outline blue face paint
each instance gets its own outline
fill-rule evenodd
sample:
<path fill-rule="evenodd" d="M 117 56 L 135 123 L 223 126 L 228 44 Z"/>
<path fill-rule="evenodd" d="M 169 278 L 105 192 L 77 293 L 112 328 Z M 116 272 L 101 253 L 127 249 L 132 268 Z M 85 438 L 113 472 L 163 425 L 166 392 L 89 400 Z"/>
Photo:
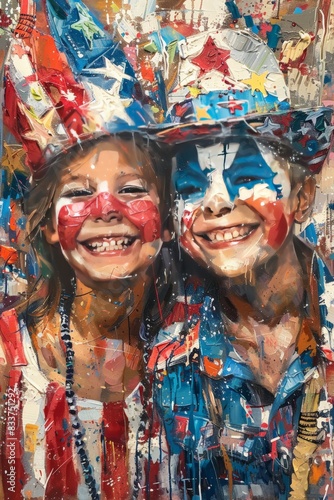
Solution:
<path fill-rule="evenodd" d="M 181 199 L 194 203 L 204 197 L 206 191 L 210 184 L 209 171 L 208 169 L 202 170 L 199 164 L 198 159 L 197 150 L 195 145 L 189 145 L 186 151 L 179 152 L 176 157 L 177 163 L 177 170 L 173 177 L 175 188 L 177 193 Z"/>
<path fill-rule="evenodd" d="M 231 166 L 227 169 L 223 169 L 223 178 L 232 203 L 239 194 L 239 190 L 243 187 L 251 190 L 257 184 L 267 184 L 269 189 L 277 193 L 277 199 L 282 198 L 282 186 L 274 183 L 274 179 L 277 173 L 274 173 L 263 157 L 255 141 L 251 140 L 246 140 L 241 143 Z M 226 158 L 226 153 L 223 148 L 222 155 Z M 224 149 L 229 146 L 223 146 Z"/>
<path fill-rule="evenodd" d="M 220 156 L 222 157 L 222 176 L 231 201 L 232 202 L 238 197 L 240 188 L 244 187 L 251 190 L 256 184 L 266 184 L 273 191 L 277 193 L 277 199 L 282 198 L 282 185 L 274 183 L 274 179 L 277 174 L 272 170 L 263 157 L 255 141 L 251 139 L 244 139 L 239 148 L 231 165 L 226 169 L 225 164 L 229 151 L 229 144 L 222 144 L 222 151 Z M 210 175 L 214 169 L 206 169 L 202 170 L 199 164 L 197 150 L 195 145 L 188 145 L 188 150 L 177 153 L 177 170 L 174 176 L 174 182 L 175 188 L 179 196 L 184 200 L 193 203 L 197 202 L 204 197 L 206 191 L 210 185 L 211 180 Z"/>

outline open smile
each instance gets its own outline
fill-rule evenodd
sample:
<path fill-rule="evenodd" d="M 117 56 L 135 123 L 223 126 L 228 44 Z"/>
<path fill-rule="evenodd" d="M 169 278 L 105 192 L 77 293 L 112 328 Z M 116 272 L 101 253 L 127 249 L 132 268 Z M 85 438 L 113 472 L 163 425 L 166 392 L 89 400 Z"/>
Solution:
<path fill-rule="evenodd" d="M 211 230 L 207 232 L 203 232 L 195 234 L 195 237 L 204 240 L 209 243 L 211 248 L 219 248 L 228 244 L 233 243 L 244 240 L 250 236 L 259 226 L 259 224 L 241 224 L 223 228 L 218 228 Z"/>
<path fill-rule="evenodd" d="M 112 235 L 114 236 L 105 236 L 96 238 L 92 238 L 88 240 L 79 242 L 83 246 L 92 253 L 97 254 L 115 252 L 122 252 L 130 248 L 138 238 L 135 236 L 126 235 L 120 236 Z"/>

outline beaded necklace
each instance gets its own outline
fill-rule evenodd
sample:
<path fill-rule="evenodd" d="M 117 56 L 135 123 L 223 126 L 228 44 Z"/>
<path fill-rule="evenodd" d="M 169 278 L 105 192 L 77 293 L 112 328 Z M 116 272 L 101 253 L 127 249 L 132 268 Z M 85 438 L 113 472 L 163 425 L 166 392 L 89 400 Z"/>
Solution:
<path fill-rule="evenodd" d="M 78 416 L 78 411 L 76 401 L 76 396 L 73 390 L 74 362 L 74 352 L 69 328 L 71 307 L 74 299 L 74 293 L 70 294 L 62 290 L 59 306 L 59 310 L 61 327 L 61 338 L 64 343 L 66 350 L 66 374 L 65 393 L 69 411 L 76 449 L 79 456 L 85 482 L 92 500 L 100 500 L 100 495 L 97 489 L 96 481 L 93 475 L 93 468 L 91 464 L 86 446 L 83 440 L 85 430 L 82 425 Z"/>

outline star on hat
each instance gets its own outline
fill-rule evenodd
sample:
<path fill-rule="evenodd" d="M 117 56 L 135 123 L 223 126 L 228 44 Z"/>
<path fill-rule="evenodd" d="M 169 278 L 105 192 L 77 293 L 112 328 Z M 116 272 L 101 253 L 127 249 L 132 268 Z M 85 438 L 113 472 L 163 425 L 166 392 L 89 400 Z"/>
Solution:
<path fill-rule="evenodd" d="M 209 36 L 200 54 L 199 54 L 191 60 L 192 63 L 200 67 L 201 70 L 200 77 L 208 71 L 215 70 L 219 71 L 224 74 L 229 76 L 230 74 L 228 64 L 227 66 L 226 61 L 230 56 L 230 51 L 217 47 L 212 37 Z"/>

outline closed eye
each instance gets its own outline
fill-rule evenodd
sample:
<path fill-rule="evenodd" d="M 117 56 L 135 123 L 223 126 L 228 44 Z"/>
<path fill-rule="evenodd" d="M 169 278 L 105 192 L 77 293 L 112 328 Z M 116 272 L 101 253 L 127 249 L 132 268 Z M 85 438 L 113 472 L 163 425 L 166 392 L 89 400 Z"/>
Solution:
<path fill-rule="evenodd" d="M 242 177 L 238 177 L 238 178 L 234 180 L 234 184 L 239 185 L 246 184 L 254 182 L 259 182 L 263 181 L 263 178 L 255 176 L 246 176 Z"/>
<path fill-rule="evenodd" d="M 121 194 L 131 194 L 142 193 L 146 193 L 148 192 L 146 188 L 142 186 L 134 185 L 129 185 L 125 186 L 118 191 L 120 195 Z"/>
<path fill-rule="evenodd" d="M 202 192 L 202 188 L 201 187 L 193 186 L 189 186 L 179 189 L 179 194 L 184 197 L 186 196 L 190 196 L 193 194 L 199 193 Z"/>
<path fill-rule="evenodd" d="M 73 189 L 69 191 L 62 194 L 63 197 L 68 198 L 72 198 L 89 196 L 93 194 L 93 191 L 89 189 L 81 188 L 77 188 L 79 189 Z"/>

